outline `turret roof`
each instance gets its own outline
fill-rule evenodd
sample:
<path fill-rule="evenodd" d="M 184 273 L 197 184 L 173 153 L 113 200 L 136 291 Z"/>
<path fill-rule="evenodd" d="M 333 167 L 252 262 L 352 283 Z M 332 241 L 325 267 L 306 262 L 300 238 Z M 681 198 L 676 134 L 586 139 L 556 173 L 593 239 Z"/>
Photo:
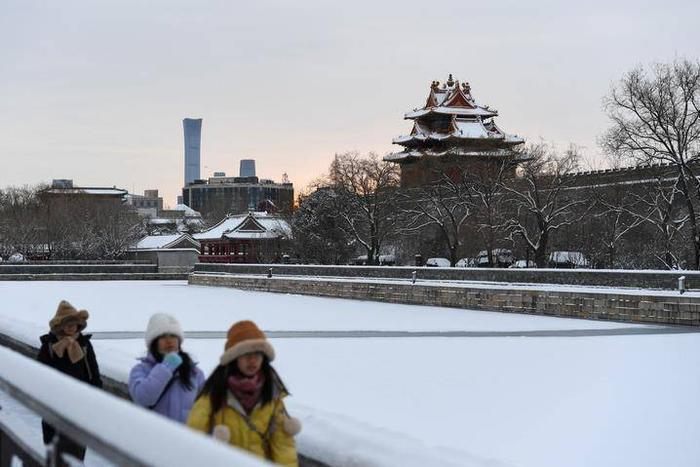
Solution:
<path fill-rule="evenodd" d="M 478 105 L 471 94 L 471 88 L 468 82 L 460 84 L 458 80 L 453 80 L 451 73 L 447 81 L 441 85 L 438 81 L 432 81 L 430 91 L 424 107 L 405 114 L 405 118 L 410 119 L 418 118 L 432 113 L 439 114 L 467 116 L 493 117 L 498 115 L 498 112 L 485 106 Z"/>

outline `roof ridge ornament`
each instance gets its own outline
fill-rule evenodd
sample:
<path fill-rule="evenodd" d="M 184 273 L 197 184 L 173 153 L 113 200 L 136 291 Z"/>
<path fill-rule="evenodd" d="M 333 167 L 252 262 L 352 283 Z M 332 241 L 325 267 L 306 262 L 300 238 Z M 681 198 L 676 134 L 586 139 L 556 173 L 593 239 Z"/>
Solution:
<path fill-rule="evenodd" d="M 447 83 L 446 81 L 447 86 L 452 87 L 454 84 L 453 75 L 450 73 L 448 77 Z"/>
<path fill-rule="evenodd" d="M 469 100 L 473 102 L 474 100 L 472 95 L 471 94 L 471 87 L 469 83 L 467 82 L 463 82 L 462 84 L 462 88 L 463 92 L 468 98 Z"/>

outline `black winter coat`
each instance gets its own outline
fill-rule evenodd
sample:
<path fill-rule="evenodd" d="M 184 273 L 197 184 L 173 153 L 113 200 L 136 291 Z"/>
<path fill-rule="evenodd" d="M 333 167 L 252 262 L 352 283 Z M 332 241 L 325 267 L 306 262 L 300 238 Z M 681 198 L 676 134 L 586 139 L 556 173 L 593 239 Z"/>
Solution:
<path fill-rule="evenodd" d="M 50 333 L 40 337 L 41 345 L 37 360 L 63 373 L 96 387 L 102 388 L 103 384 L 93 347 L 90 341 L 91 335 L 79 335 L 77 341 L 83 349 L 85 357 L 76 363 L 72 363 L 69 358 L 66 351 L 61 359 L 55 354 L 51 346 L 60 340 L 55 334 Z M 52 427 L 42 421 L 43 435 L 45 443 L 49 443 L 54 435 L 54 431 Z"/>

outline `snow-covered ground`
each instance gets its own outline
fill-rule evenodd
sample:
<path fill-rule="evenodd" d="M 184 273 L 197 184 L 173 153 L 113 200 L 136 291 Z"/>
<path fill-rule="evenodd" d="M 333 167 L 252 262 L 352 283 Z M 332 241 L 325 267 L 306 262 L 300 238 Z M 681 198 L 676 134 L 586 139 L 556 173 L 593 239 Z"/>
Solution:
<path fill-rule="evenodd" d="M 563 319 L 481 311 L 467 311 L 438 307 L 429 307 L 279 294 L 270 294 L 230 289 L 187 285 L 185 281 L 155 281 L 47 282 L 0 282 L 0 318 L 38 323 L 42 328 L 60 300 L 65 299 L 90 312 L 90 331 L 143 331 L 151 314 L 156 311 L 169 312 L 177 316 L 187 331 L 225 331 L 230 324 L 240 319 L 254 319 L 264 330 L 383 330 L 406 331 L 506 331 L 621 328 L 636 325 L 572 319 Z"/>
<path fill-rule="evenodd" d="M 235 320 L 251 318 L 268 331 L 305 330 L 510 331 L 602 329 L 620 329 L 619 335 L 599 337 L 547 337 L 273 338 L 278 354 L 276 365 L 292 392 L 289 407 L 306 422 L 298 443 L 302 450 L 345 465 L 374 465 L 575 466 L 700 466 L 700 373 L 696 357 L 700 352 L 700 334 L 625 335 L 624 330 L 636 325 L 287 295 L 192 286 L 179 282 L 0 282 L 0 330 L 35 344 L 61 298 L 90 311 L 89 331 L 142 331 L 152 311 L 166 311 L 176 315 L 188 331 L 225 331 Z M 123 380 L 134 361 L 144 351 L 142 339 L 94 340 L 102 371 Z M 186 339 L 185 346 L 200 362 L 206 372 L 213 368 L 223 347 L 223 339 Z"/>

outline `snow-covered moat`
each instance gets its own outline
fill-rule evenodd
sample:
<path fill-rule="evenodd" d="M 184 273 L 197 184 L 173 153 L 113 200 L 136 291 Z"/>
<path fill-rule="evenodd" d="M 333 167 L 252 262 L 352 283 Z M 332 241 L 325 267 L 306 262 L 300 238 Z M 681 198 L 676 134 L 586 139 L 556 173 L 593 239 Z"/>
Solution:
<path fill-rule="evenodd" d="M 91 312 L 87 332 L 95 332 L 94 344 L 103 373 L 124 381 L 133 363 L 145 350 L 141 335 L 151 314 L 159 310 L 174 314 L 191 334 L 182 347 L 194 355 L 206 373 L 213 369 L 224 346 L 223 334 L 234 321 L 251 318 L 269 333 L 278 355 L 275 365 L 292 392 L 289 408 L 302 418 L 305 426 L 299 438 L 300 450 L 339 465 L 361 462 L 365 465 L 570 466 L 700 466 L 700 390 L 700 333 L 669 333 L 660 326 L 651 326 L 299 296 L 192 286 L 182 282 L 0 282 L 0 332 L 37 346 L 61 298 Z M 13 405 L 1 401 L 3 417 L 12 417 Z M 31 420 L 29 416 L 17 408 L 17 419 Z"/>

